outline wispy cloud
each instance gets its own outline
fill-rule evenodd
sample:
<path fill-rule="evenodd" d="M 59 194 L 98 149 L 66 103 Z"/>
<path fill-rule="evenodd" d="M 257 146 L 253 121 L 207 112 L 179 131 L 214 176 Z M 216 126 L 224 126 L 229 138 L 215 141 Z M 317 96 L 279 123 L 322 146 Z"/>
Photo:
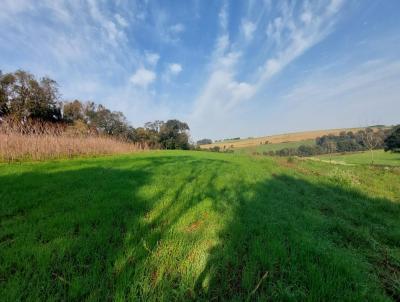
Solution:
<path fill-rule="evenodd" d="M 341 6 L 341 1 L 333 0 L 326 3 L 312 4 L 307 2 L 300 8 L 294 6 L 294 2 L 280 1 L 277 16 L 265 24 L 266 32 L 258 30 L 257 35 L 263 34 L 266 36 L 262 40 L 266 46 L 259 49 L 270 49 L 264 55 L 262 61 L 258 64 L 259 68 L 252 71 L 248 81 L 238 80 L 245 77 L 240 68 L 242 59 L 247 50 L 248 44 L 231 41 L 227 28 L 229 17 L 227 3 L 223 4 L 219 15 L 220 33 L 216 41 L 208 78 L 200 94 L 196 100 L 192 115 L 193 120 L 200 124 L 212 124 L 216 127 L 220 126 L 226 116 L 240 104 L 255 97 L 262 87 L 264 87 L 268 80 L 309 49 L 320 41 L 330 33 L 335 23 L 336 15 Z M 261 29 L 262 25 L 257 19 L 254 23 L 250 17 L 246 17 L 241 24 L 241 28 L 245 41 L 250 41 L 257 30 L 256 23 Z M 207 118 L 206 123 L 201 121 Z"/>
<path fill-rule="evenodd" d="M 145 58 L 148 63 L 153 66 L 157 64 L 160 58 L 160 55 L 157 53 L 150 52 L 146 52 L 145 54 Z"/>
<path fill-rule="evenodd" d="M 356 66 L 353 66 L 352 70 L 340 73 L 321 67 L 323 72 L 315 71 L 292 88 L 287 94 L 283 96 L 282 100 L 303 105 L 308 102 L 314 102 L 322 104 L 335 100 L 335 105 L 341 102 L 341 98 L 372 89 L 376 90 L 388 85 L 393 85 L 399 81 L 400 77 L 400 61 L 374 60 L 370 60 Z M 331 69 L 333 66 L 327 67 Z M 362 99 L 357 101 L 363 101 Z"/>
<path fill-rule="evenodd" d="M 257 85 L 262 85 L 270 78 L 280 71 L 310 48 L 326 37 L 332 30 L 336 20 L 336 15 L 343 4 L 341 0 L 330 0 L 326 7 L 323 5 L 312 5 L 306 1 L 300 11 L 296 12 L 294 5 L 283 1 L 280 8 L 281 14 L 272 21 L 268 23 L 267 32 L 267 40 L 275 45 L 275 54 L 267 59 L 261 71 Z"/>
<path fill-rule="evenodd" d="M 151 51 L 144 51 L 139 48 L 132 47 L 135 37 L 126 33 L 136 26 L 137 15 L 142 13 L 132 3 L 128 5 L 124 0 L 114 4 L 114 9 L 110 9 L 110 3 L 90 0 L 84 1 L 41 1 L 34 4 L 30 1 L 16 0 L 5 0 L 0 11 L 0 39 L 2 55 L 7 51 L 8 61 L 17 60 L 17 65 L 2 65 L 1 69 L 5 71 L 20 68 L 26 69 L 38 75 L 48 75 L 58 81 L 61 87 L 64 98 L 81 98 L 85 100 L 90 99 L 104 104 L 114 110 L 124 110 L 131 121 L 135 123 L 143 121 L 137 117 L 132 108 L 141 108 L 142 112 L 141 117 L 145 116 L 149 117 L 153 112 L 163 116 L 169 111 L 166 106 L 162 105 L 155 106 L 154 90 L 149 89 L 158 77 L 153 69 L 159 60 L 160 55 Z M 143 67 L 144 62 L 148 63 L 148 68 Z"/>
<path fill-rule="evenodd" d="M 375 60 L 362 63 L 357 66 L 353 66 L 352 70 L 334 70 L 334 66 L 330 66 L 326 69 L 322 66 L 320 71 L 316 70 L 289 89 L 288 93 L 278 98 L 279 104 L 276 110 L 266 117 L 271 128 L 277 128 L 281 116 L 285 116 L 285 125 L 287 131 L 292 131 L 301 125 L 304 130 L 317 129 L 321 124 L 328 128 L 363 126 L 374 124 L 397 123 L 400 104 L 398 97 L 400 93 L 400 60 Z"/>
<path fill-rule="evenodd" d="M 252 22 L 247 20 L 243 20 L 242 22 L 241 29 L 243 33 L 246 40 L 252 40 L 254 33 L 256 29 L 256 27 L 255 23 Z"/>
<path fill-rule="evenodd" d="M 117 14 L 119 13 L 115 14 L 115 18 L 118 23 L 121 27 L 128 27 L 129 25 L 129 24 L 126 19 L 119 14 Z"/>
<path fill-rule="evenodd" d="M 179 23 L 172 25 L 169 27 L 170 32 L 174 34 L 178 34 L 184 31 L 185 31 L 185 26 L 183 24 Z"/>
<path fill-rule="evenodd" d="M 400 78 L 398 73 L 399 63 L 400 37 L 398 29 L 399 22 L 394 13 L 400 6 L 395 0 L 374 3 L 374 9 L 362 1 L 352 3 L 342 0 L 296 1 L 251 0 L 243 3 L 224 1 L 210 3 L 202 1 L 165 2 L 118 0 L 86 0 L 78 1 L 56 0 L 2 0 L 0 11 L 0 68 L 5 72 L 22 68 L 40 76 L 47 75 L 58 81 L 64 98 L 78 98 L 102 103 L 114 110 L 123 111 L 135 126 L 152 119 L 181 118 L 190 124 L 194 136 L 229 136 L 265 134 L 271 131 L 279 132 L 309 127 L 317 118 L 316 127 L 327 127 L 344 116 L 349 121 L 354 121 L 347 111 L 339 114 L 339 108 L 347 101 L 347 108 L 365 107 L 367 103 L 371 109 L 361 110 L 362 114 L 371 118 L 386 110 L 386 116 L 393 117 L 396 110 L 387 109 L 389 105 L 397 109 Z M 285 117 L 285 128 L 280 122 Z"/>

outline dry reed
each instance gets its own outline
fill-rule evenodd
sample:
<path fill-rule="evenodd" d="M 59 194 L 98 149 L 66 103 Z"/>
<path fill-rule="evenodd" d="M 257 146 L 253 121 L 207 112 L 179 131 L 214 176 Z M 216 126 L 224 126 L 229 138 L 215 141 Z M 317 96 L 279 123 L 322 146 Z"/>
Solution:
<path fill-rule="evenodd" d="M 69 158 L 77 156 L 102 155 L 137 152 L 149 149 L 147 145 L 143 144 L 127 142 L 107 136 L 103 136 L 91 133 L 76 133 L 73 131 L 68 131 L 68 128 L 63 125 L 54 125 L 42 123 L 26 123 L 22 125 L 18 125 L 8 122 L 3 122 L 0 127 L 0 161 L 7 162 L 23 160 L 39 160 Z"/>

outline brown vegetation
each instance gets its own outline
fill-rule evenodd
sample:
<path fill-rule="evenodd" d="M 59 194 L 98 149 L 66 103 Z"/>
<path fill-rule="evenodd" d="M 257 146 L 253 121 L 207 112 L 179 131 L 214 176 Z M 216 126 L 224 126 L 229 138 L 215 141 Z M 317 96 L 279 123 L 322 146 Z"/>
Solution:
<path fill-rule="evenodd" d="M 109 136 L 101 135 L 90 132 L 83 132 L 63 124 L 52 124 L 34 121 L 27 121 L 23 123 L 15 123 L 8 121 L 3 121 L 0 125 L 0 161 L 37 160 L 64 158 L 68 158 L 76 156 L 99 155 L 136 152 L 148 149 L 146 144 L 127 142 Z"/>

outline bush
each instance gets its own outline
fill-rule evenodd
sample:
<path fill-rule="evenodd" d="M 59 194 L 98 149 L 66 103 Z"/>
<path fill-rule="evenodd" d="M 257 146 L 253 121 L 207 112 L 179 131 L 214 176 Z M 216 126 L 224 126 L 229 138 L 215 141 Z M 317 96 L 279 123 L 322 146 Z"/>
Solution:
<path fill-rule="evenodd" d="M 273 151 L 264 151 L 262 154 L 266 156 L 275 156 L 275 152 Z"/>
<path fill-rule="evenodd" d="M 219 146 L 215 146 L 208 149 L 212 152 L 220 152 L 220 147 Z"/>

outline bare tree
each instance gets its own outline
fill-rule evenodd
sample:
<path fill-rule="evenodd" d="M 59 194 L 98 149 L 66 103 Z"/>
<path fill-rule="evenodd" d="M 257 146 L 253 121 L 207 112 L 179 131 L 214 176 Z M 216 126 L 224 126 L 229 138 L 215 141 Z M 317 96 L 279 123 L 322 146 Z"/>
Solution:
<path fill-rule="evenodd" d="M 374 129 L 368 128 L 364 131 L 360 132 L 363 144 L 371 153 L 371 163 L 373 166 L 374 162 L 374 152 L 373 152 L 378 146 L 382 144 L 382 138 L 380 135 L 376 135 L 373 130 Z"/>
<path fill-rule="evenodd" d="M 327 150 L 329 154 L 329 159 L 331 164 L 332 158 L 332 153 L 336 152 L 337 146 L 336 142 L 330 139 L 328 139 L 323 142 L 322 147 Z"/>

